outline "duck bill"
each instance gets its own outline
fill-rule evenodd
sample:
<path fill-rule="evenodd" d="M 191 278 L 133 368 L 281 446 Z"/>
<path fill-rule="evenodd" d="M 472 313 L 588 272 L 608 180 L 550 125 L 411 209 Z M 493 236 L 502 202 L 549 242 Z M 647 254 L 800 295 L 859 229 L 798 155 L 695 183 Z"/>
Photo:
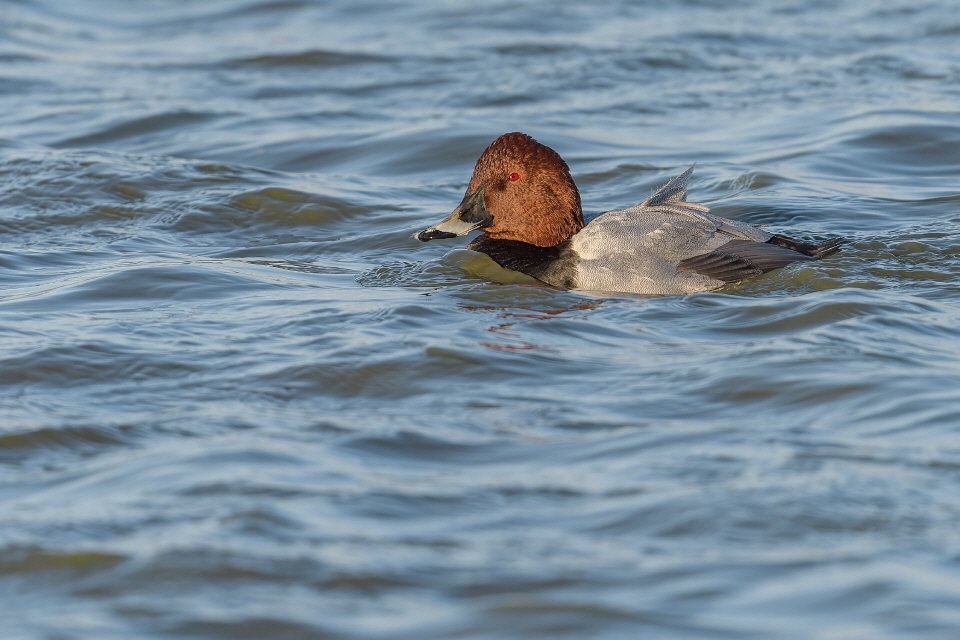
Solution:
<path fill-rule="evenodd" d="M 493 222 L 493 218 L 487 209 L 484 200 L 484 185 L 472 193 L 468 193 L 460 204 L 446 219 L 434 226 L 417 233 L 416 238 L 424 242 L 437 239 L 446 239 L 465 235 L 474 230 L 490 226 Z"/>
<path fill-rule="evenodd" d="M 446 239 L 465 235 L 478 227 L 474 224 L 463 221 L 460 218 L 462 212 L 459 206 L 451 213 L 451 215 L 437 225 L 421 231 L 415 237 L 424 242 L 437 239 Z"/>

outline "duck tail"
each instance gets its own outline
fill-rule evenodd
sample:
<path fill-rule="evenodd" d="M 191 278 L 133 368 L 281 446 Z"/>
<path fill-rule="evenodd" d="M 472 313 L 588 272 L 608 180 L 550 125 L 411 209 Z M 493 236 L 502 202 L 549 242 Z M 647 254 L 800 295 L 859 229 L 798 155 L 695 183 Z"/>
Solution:
<path fill-rule="evenodd" d="M 775 234 L 766 242 L 786 248 L 811 257 L 815 259 L 820 259 L 834 253 L 839 250 L 842 245 L 848 242 L 845 238 L 840 237 L 829 239 L 818 244 L 807 243 L 785 236 Z"/>

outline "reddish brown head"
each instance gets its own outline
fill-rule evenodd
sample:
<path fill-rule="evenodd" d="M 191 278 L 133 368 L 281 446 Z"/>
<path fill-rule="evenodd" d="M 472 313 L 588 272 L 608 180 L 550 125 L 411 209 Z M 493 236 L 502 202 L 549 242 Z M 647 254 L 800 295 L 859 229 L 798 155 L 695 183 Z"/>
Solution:
<path fill-rule="evenodd" d="M 462 235 L 478 227 L 493 239 L 516 240 L 544 247 L 554 246 L 568 239 L 584 227 L 580 196 L 566 164 L 558 153 L 523 133 L 510 133 L 501 136 L 488 146 L 478 160 L 462 203 L 447 220 L 419 234 L 421 240 Z"/>

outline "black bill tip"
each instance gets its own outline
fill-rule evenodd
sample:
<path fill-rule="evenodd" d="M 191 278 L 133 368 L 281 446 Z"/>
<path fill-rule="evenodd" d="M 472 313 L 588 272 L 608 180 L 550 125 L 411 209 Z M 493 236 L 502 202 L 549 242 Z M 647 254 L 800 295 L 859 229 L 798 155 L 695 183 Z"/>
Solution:
<path fill-rule="evenodd" d="M 430 228 L 419 232 L 416 236 L 417 239 L 423 242 L 438 239 L 444 239 L 457 237 L 456 233 L 441 231 L 434 228 Z"/>

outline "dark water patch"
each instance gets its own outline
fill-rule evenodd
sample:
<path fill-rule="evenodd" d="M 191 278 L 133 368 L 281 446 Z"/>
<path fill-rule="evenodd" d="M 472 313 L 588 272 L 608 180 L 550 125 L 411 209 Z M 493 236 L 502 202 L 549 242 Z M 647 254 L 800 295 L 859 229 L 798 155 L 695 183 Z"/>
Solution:
<path fill-rule="evenodd" d="M 208 246 L 214 243 L 224 247 L 230 247 L 230 238 L 239 239 L 246 248 L 218 252 L 222 257 L 276 256 L 268 249 L 250 254 L 250 247 L 275 247 L 282 245 L 294 251 L 289 257 L 305 257 L 311 253 L 309 243 L 334 241 L 353 235 L 362 228 L 363 220 L 376 212 L 375 208 L 356 204 L 332 195 L 311 194 L 278 187 L 268 187 L 261 190 L 242 192 L 198 206 L 183 207 L 178 214 L 166 216 L 163 222 L 180 235 L 193 237 L 195 243 Z"/>
<path fill-rule="evenodd" d="M 2 53 L 0 56 L 0 62 L 5 63 L 35 62 L 44 59 L 39 56 L 23 53 Z"/>
<path fill-rule="evenodd" d="M 94 452 L 122 445 L 129 445 L 135 430 L 128 428 L 117 429 L 87 426 L 75 426 L 57 429 L 49 428 L 25 432 L 8 432 L 0 433 L 0 460 L 7 462 L 15 462 L 25 460 L 37 455 L 38 451 L 47 450 L 66 450 L 78 453 Z"/>
<path fill-rule="evenodd" d="M 464 183 L 469 180 L 469 174 L 478 155 L 498 134 L 443 134 L 437 139 L 432 140 L 423 136 L 421 131 L 392 131 L 387 134 L 370 136 L 365 127 L 362 131 L 349 135 L 340 134 L 322 139 L 303 138 L 285 143 L 282 155 L 277 156 L 277 168 L 286 171 L 329 171 L 336 174 L 362 172 L 391 177 L 408 176 L 429 167 L 442 167 L 461 162 Z M 274 156 L 273 146 L 267 146 L 267 152 Z"/>
<path fill-rule="evenodd" d="M 510 92 L 497 95 L 487 95 L 480 97 L 472 98 L 470 106 L 484 108 L 510 107 L 519 106 L 525 104 L 534 104 L 542 101 L 546 96 L 540 92 L 533 93 L 521 92 Z"/>
<path fill-rule="evenodd" d="M 421 432 L 400 431 L 389 436 L 372 436 L 355 438 L 343 444 L 343 449 L 350 452 L 363 454 L 363 459 L 367 459 L 371 456 L 393 460 L 402 459 L 409 464 L 415 464 L 432 458 L 441 459 L 452 465 L 473 464 L 503 464 L 519 454 L 501 443 L 479 441 L 469 442 L 460 442 L 449 439 L 440 439 Z"/>
<path fill-rule="evenodd" d="M 521 57 L 536 56 L 550 56 L 565 53 L 567 49 L 562 44 L 544 43 L 517 43 L 513 44 L 506 44 L 495 47 L 495 52 L 500 55 Z"/>
<path fill-rule="evenodd" d="M 307 578 L 322 573 L 322 566 L 307 557 L 286 559 L 265 557 L 257 558 L 227 553 L 211 553 L 208 549 L 190 547 L 157 554 L 135 568 L 127 578 L 131 583 L 154 592 L 161 592 L 184 585 L 199 578 L 208 580 L 234 582 L 241 585 L 253 582 L 279 582 Z"/>
<path fill-rule="evenodd" d="M 45 88 L 45 81 L 19 77 L 4 77 L 0 76 L 0 92 L 5 93 L 10 93 L 30 91 Z M 2 64 L 3 60 L 0 60 L 0 64 Z"/>
<path fill-rule="evenodd" d="M 350 351 L 331 360 L 330 365 L 298 365 L 270 374 L 269 379 L 274 393 L 286 398 L 305 397 L 318 394 L 345 397 L 369 396 L 384 399 L 398 399 L 433 392 L 431 381 L 436 374 L 449 378 L 462 377 L 469 378 L 472 372 L 490 371 L 489 365 L 479 360 L 479 355 L 466 350 L 458 350 L 439 347 L 427 347 L 422 349 L 411 348 L 409 355 L 383 358 L 368 350 Z M 417 355 L 421 352 L 427 356 L 424 363 Z"/>
<path fill-rule="evenodd" d="M 293 498 L 304 495 L 304 491 L 295 487 L 287 487 L 264 485 L 224 483 L 216 483 L 200 485 L 188 488 L 180 492 L 184 497 L 200 497 L 255 496 L 279 498 Z"/>
<path fill-rule="evenodd" d="M 160 131 L 174 129 L 179 131 L 187 127 L 205 123 L 209 121 L 222 118 L 223 114 L 183 112 L 164 113 L 143 117 L 113 125 L 94 133 L 70 138 L 56 142 L 52 146 L 61 148 L 70 147 L 93 147 L 146 137 L 151 137 Z"/>
<path fill-rule="evenodd" d="M 881 130 L 858 135 L 845 143 L 857 148 L 860 159 L 858 164 L 861 168 L 865 165 L 874 171 L 881 170 L 902 175 L 903 173 L 944 174 L 948 175 L 955 172 L 960 165 L 960 152 L 957 147 L 960 142 L 960 128 L 947 126 L 939 125 L 925 125 L 886 127 Z"/>
<path fill-rule="evenodd" d="M 626 57 L 618 58 L 618 66 L 628 73 L 635 73 L 643 71 L 664 71 L 668 73 L 691 69 L 721 71 L 721 68 L 713 67 L 711 62 L 699 56 L 693 51 L 686 48 L 674 47 L 654 52 L 642 52 L 633 57 Z"/>
<path fill-rule="evenodd" d="M 96 272 L 73 278 L 57 287 L 44 289 L 36 294 L 29 291 L 5 300 L 5 309 L 9 311 L 41 311 L 50 307 L 66 305 L 74 308 L 101 309 L 123 307 L 125 300 L 152 301 L 143 310 L 156 308 L 178 302 L 205 301 L 234 295 L 233 290 L 242 290 L 251 295 L 265 286 L 260 280 L 222 263 L 210 262 L 187 266 L 187 261 L 177 260 L 171 263 L 140 266 L 136 264 L 119 266 L 115 265 L 105 274 Z"/>
<path fill-rule="evenodd" d="M 932 69 L 919 67 L 914 61 L 897 56 L 889 55 L 872 55 L 863 57 L 855 61 L 848 69 L 848 73 L 855 76 L 872 75 L 879 73 L 887 74 L 907 80 L 919 80 L 944 81 L 951 77 L 951 71 L 942 67 Z"/>
<path fill-rule="evenodd" d="M 960 34 L 960 22 L 947 21 L 928 27 L 926 35 L 937 37 L 950 37 L 957 34 Z"/>
<path fill-rule="evenodd" d="M 358 53 L 347 53 L 314 49 L 296 53 L 272 55 L 264 55 L 227 61 L 220 64 L 227 68 L 241 68 L 247 66 L 282 67 L 297 66 L 320 67 L 334 67 L 365 64 L 387 63 L 392 61 L 390 57 Z"/>
<path fill-rule="evenodd" d="M 256 213 L 259 219 L 272 224 L 289 221 L 299 225 L 324 225 L 331 222 L 353 219 L 370 212 L 368 209 L 356 206 L 346 201 L 330 197 L 325 197 L 277 188 L 270 188 L 257 192 L 247 193 L 234 197 L 230 204 L 237 209 Z"/>
<path fill-rule="evenodd" d="M 43 576 L 49 579 L 55 576 L 59 579 L 78 579 L 111 569 L 125 560 L 124 556 L 96 551 L 87 551 L 65 552 L 34 547 L 8 547 L 0 552 L 0 574 L 13 575 L 24 577 L 36 577 Z"/>
<path fill-rule="evenodd" d="M 711 324 L 715 331 L 729 331 L 744 337 L 751 336 L 778 335 L 799 333 L 854 318 L 869 316 L 883 316 L 894 308 L 900 313 L 934 313 L 943 311 L 934 304 L 925 303 L 920 300 L 898 301 L 895 306 L 882 294 L 856 289 L 835 289 L 830 291 L 799 296 L 794 295 L 778 300 L 742 300 L 733 306 L 724 298 L 705 296 L 698 300 L 698 307 L 716 304 L 718 313 L 712 314 Z"/>
<path fill-rule="evenodd" d="M 307 0 L 261 0 L 231 8 L 231 13 L 240 15 L 245 14 L 261 14 L 273 15 L 279 12 L 292 11 L 306 7 L 312 4 Z"/>
<path fill-rule="evenodd" d="M 256 639 L 268 636 L 280 640 L 296 640 L 300 638 L 309 638 L 319 640 L 335 639 L 345 637 L 334 629 L 328 629 L 318 624 L 298 624 L 282 619 L 267 617 L 245 617 L 237 619 L 232 615 L 227 619 L 219 620 L 199 619 L 174 625 L 164 625 L 163 633 L 183 637 Z"/>
<path fill-rule="evenodd" d="M 56 387 L 87 386 L 91 381 L 100 380 L 124 379 L 135 381 L 160 376 L 167 379 L 182 379 L 197 371 L 195 366 L 174 362 L 161 362 L 118 347 L 97 342 L 83 344 L 41 347 L 17 357 L 7 357 L 0 364 L 0 379 L 6 385 L 50 385 Z"/>

